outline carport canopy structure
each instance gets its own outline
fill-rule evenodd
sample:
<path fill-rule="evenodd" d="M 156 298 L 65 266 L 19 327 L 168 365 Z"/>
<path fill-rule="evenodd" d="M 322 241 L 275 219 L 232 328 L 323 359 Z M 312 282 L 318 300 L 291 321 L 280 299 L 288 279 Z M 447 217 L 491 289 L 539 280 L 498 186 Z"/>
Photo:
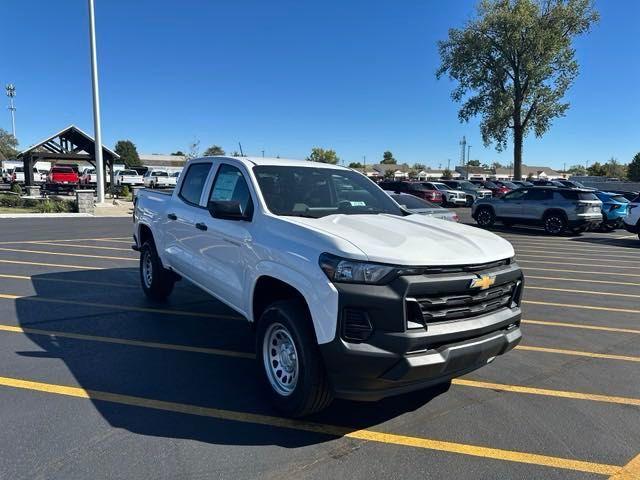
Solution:
<path fill-rule="evenodd" d="M 95 139 L 74 125 L 70 125 L 64 129 L 19 153 L 17 157 L 23 160 L 25 176 L 25 185 L 34 185 L 33 168 L 37 161 L 49 161 L 54 164 L 63 161 L 86 161 L 95 167 Z M 103 146 L 102 148 L 105 167 L 113 174 L 113 165 L 121 157 L 113 151 Z"/>

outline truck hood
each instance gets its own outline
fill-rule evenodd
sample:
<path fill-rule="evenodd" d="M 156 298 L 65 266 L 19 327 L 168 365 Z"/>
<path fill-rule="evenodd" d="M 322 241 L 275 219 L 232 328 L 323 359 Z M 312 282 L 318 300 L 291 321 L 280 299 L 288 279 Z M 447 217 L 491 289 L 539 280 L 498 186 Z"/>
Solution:
<path fill-rule="evenodd" d="M 317 219 L 298 217 L 280 217 L 292 223 L 338 237 L 356 246 L 370 261 L 400 265 L 429 266 L 479 264 L 514 257 L 514 250 L 510 243 L 493 233 L 473 227 L 417 214 L 402 217 L 394 215 L 382 214 L 378 215 L 331 215 Z"/>

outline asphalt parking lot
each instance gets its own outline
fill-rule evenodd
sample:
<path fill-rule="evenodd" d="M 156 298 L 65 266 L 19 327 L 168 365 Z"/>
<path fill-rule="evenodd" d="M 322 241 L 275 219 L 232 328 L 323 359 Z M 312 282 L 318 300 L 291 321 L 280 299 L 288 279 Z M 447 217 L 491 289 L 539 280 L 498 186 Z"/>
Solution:
<path fill-rule="evenodd" d="M 161 478 L 416 478 L 531 479 L 640 478 L 640 241 L 626 232 L 588 233 L 575 237 L 548 237 L 541 231 L 526 229 L 494 230 L 512 242 L 526 277 L 522 345 L 478 371 L 454 381 L 448 392 L 436 389 L 371 403 L 335 401 L 328 410 L 302 421 L 279 418 L 266 402 L 253 360 L 253 342 L 250 329 L 236 314 L 183 280 L 167 304 L 154 304 L 145 299 L 137 278 L 137 254 L 130 249 L 131 219 L 58 219 L 0 219 L 0 479 Z M 469 212 L 457 209 L 464 221 Z"/>

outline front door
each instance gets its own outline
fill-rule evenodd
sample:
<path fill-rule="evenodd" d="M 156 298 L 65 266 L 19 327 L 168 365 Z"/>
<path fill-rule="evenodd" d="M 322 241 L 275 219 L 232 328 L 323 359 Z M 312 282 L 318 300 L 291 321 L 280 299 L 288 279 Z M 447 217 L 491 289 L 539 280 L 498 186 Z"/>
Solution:
<path fill-rule="evenodd" d="M 518 218 L 522 216 L 523 208 L 523 200 L 529 190 L 523 189 L 519 189 L 505 194 L 499 202 L 498 216 L 504 218 L 509 218 L 513 217 Z"/>

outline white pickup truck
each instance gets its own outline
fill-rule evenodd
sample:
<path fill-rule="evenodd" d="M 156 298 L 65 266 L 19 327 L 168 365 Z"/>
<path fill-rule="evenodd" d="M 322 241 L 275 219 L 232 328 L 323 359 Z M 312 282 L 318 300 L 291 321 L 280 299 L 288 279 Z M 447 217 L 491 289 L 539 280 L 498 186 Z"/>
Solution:
<path fill-rule="evenodd" d="M 153 300 L 165 300 L 178 279 L 185 278 L 238 312 L 255 326 L 257 359 L 274 405 L 285 414 L 298 417 L 325 408 L 334 397 L 362 400 L 374 400 L 439 384 L 483 366 L 519 343 L 523 277 L 510 243 L 488 231 L 407 212 L 365 176 L 350 169 L 326 164 L 291 160 L 256 158 L 205 157 L 189 161 L 173 193 L 143 190 L 137 195 L 134 211 L 134 249 L 140 251 L 140 274 L 143 291 Z"/>

